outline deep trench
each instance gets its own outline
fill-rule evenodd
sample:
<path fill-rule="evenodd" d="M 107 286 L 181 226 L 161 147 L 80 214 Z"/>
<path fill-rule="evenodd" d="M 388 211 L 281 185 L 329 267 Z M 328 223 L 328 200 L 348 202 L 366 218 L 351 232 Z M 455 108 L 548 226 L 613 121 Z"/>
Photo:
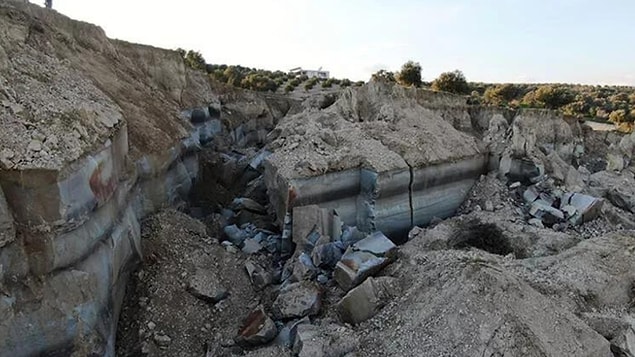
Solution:
<path fill-rule="evenodd" d="M 213 144 L 199 152 L 199 175 L 196 180 L 187 200 L 179 209 L 186 214 L 205 223 L 209 235 L 221 241 L 233 241 L 224 228 L 231 226 L 243 227 L 253 225 L 259 230 L 265 231 L 272 236 L 284 236 L 285 227 L 280 227 L 275 224 L 276 220 L 264 181 L 264 167 L 253 168 L 250 164 L 253 159 L 263 152 L 263 145 L 254 145 L 250 148 L 245 149 L 217 147 Z M 497 254 L 507 254 L 509 249 L 503 237 L 490 227 L 481 225 L 472 225 L 456 235 L 452 246 L 457 249 L 473 247 Z M 398 227 L 399 233 L 386 234 L 394 243 L 400 245 L 408 241 L 408 232 L 416 225 L 415 208 L 415 169 L 408 164 L 407 192 L 394 190 L 393 194 L 408 194 L 407 203 L 409 211 L 402 227 Z M 137 316 L 139 307 L 133 301 L 131 306 L 130 296 L 138 297 L 137 288 L 139 281 L 138 273 L 133 273 L 128 283 L 124 300 L 124 309 L 128 309 L 128 315 Z M 279 277 L 284 280 L 284 267 L 287 260 L 292 257 L 295 247 L 285 247 L 284 240 L 280 240 L 279 246 L 271 251 L 275 266 L 283 270 Z M 122 327 L 126 322 L 121 320 L 117 330 L 117 342 L 140 346 L 139 336 L 130 336 L 131 331 L 125 331 Z M 237 200 L 246 198 L 267 209 L 266 213 L 250 207 L 235 211 Z M 368 198 L 372 214 L 375 215 L 376 196 L 377 192 L 371 192 Z M 140 321 L 128 321 L 128 328 L 137 329 L 143 328 Z M 434 188 L 439 181 L 439 177 L 429 177 L 431 187 L 423 187 L 424 190 Z M 370 223 L 371 231 L 376 229 L 374 219 Z M 441 218 L 448 218 L 447 214 Z"/>

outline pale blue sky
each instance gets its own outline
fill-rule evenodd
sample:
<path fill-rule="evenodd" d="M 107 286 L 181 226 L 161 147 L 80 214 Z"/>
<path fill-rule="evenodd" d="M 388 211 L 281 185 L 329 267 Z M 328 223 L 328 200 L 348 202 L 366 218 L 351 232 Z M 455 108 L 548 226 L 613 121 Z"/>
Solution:
<path fill-rule="evenodd" d="M 561 82 L 635 85 L 635 0 L 471 0 L 237 0 L 217 1 L 195 0 L 166 1 L 134 0 L 54 0 L 54 8 L 71 17 L 101 25 L 110 37 L 170 48 L 182 47 L 201 51 L 209 63 L 239 64 L 252 67 L 286 70 L 298 66 L 313 69 L 322 66 L 336 77 L 365 80 L 378 69 L 398 70 L 402 63 L 410 59 L 421 62 L 424 80 L 431 80 L 444 71 L 461 69 L 470 81 L 499 82 Z"/>

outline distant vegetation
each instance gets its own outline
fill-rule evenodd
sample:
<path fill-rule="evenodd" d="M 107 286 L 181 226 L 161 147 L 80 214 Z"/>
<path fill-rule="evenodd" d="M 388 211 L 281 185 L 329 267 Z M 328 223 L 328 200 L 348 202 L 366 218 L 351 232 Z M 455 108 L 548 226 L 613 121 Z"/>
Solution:
<path fill-rule="evenodd" d="M 516 108 L 546 108 L 560 110 L 564 115 L 601 121 L 609 121 L 615 123 L 624 131 L 631 131 L 635 122 L 635 87 L 615 86 L 560 84 L 493 84 L 468 82 L 464 74 L 458 70 L 443 73 L 430 82 L 423 81 L 421 64 L 408 60 L 397 73 L 381 70 L 373 74 L 371 79 L 381 81 L 396 82 L 402 85 L 429 88 L 433 90 L 468 95 L 470 103 Z M 348 79 L 334 79 L 320 80 L 303 76 L 296 76 L 280 71 L 273 71 L 230 65 L 207 64 L 200 52 L 189 50 L 178 49 L 186 65 L 194 69 L 206 71 L 211 78 L 229 85 L 256 91 L 283 91 L 287 93 L 297 90 L 309 91 L 315 88 L 326 89 L 337 87 L 362 86 L 363 81 L 353 82 Z"/>
<path fill-rule="evenodd" d="M 325 79 L 309 78 L 305 75 L 298 76 L 279 71 L 272 71 L 245 67 L 238 65 L 212 64 L 208 64 L 199 52 L 191 50 L 187 51 L 180 48 L 176 50 L 183 58 L 186 65 L 193 69 L 206 71 L 210 77 L 220 82 L 236 87 L 257 91 L 265 91 L 275 92 L 281 90 L 287 93 L 295 90 L 298 88 L 305 91 L 309 91 L 316 87 L 327 89 L 336 85 L 340 87 L 359 86 L 363 84 L 363 81 L 357 82 L 353 82 L 348 79 L 334 79 L 336 78 Z"/>
<path fill-rule="evenodd" d="M 429 88 L 433 90 L 465 95 L 469 95 L 470 102 L 488 105 L 516 108 L 545 108 L 559 110 L 565 115 L 580 118 L 602 121 L 609 121 L 615 123 L 624 131 L 632 131 L 635 124 L 635 87 L 621 86 L 562 84 L 493 84 L 469 82 L 461 71 L 457 70 L 443 73 L 431 82 L 425 82 L 421 80 L 421 67 L 417 62 L 409 61 L 402 66 L 401 71 L 396 73 L 381 70 L 372 75 L 373 80 L 396 82 L 409 86 L 413 85 Z"/>

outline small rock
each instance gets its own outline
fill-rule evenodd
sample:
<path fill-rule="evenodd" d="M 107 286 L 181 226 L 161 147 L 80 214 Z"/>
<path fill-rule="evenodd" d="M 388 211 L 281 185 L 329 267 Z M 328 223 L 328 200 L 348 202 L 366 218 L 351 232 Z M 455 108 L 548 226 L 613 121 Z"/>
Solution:
<path fill-rule="evenodd" d="M 332 269 L 337 263 L 341 259 L 343 251 L 339 246 L 343 244 L 341 242 L 337 243 L 331 242 L 332 243 L 323 244 L 316 246 L 311 253 L 311 258 L 314 265 L 321 268 L 327 268 Z"/>
<path fill-rule="evenodd" d="M 380 232 L 376 232 L 362 240 L 349 247 L 341 259 L 336 265 L 334 273 L 334 277 L 340 287 L 346 291 L 358 285 L 368 277 L 373 275 L 389 264 L 396 258 L 397 246 Z"/>
<path fill-rule="evenodd" d="M 245 264 L 245 268 L 255 289 L 257 290 L 261 290 L 272 283 L 273 279 L 272 274 L 259 265 L 248 260 Z"/>
<path fill-rule="evenodd" d="M 300 318 L 306 316 L 312 316 L 317 314 L 321 307 L 321 296 L 320 289 L 313 283 L 306 281 L 289 284 L 281 288 L 280 292 L 273 304 L 272 309 L 275 318 L 280 319 Z"/>
<path fill-rule="evenodd" d="M 255 346 L 265 344 L 273 340 L 277 334 L 277 328 L 273 320 L 264 311 L 261 307 L 250 313 L 243 323 L 237 335 L 234 339 L 237 344 L 244 346 Z"/>
<path fill-rule="evenodd" d="M 150 321 L 147 325 L 150 330 L 155 330 L 153 329 L 157 326 L 156 325 L 154 322 Z"/>
<path fill-rule="evenodd" d="M 238 198 L 235 198 L 231 204 L 231 208 L 236 211 L 241 210 L 247 210 L 255 213 L 262 214 L 266 214 L 266 208 L 261 205 L 257 202 L 249 198 L 242 197 Z"/>
<path fill-rule="evenodd" d="M 11 159 L 14 158 L 15 154 L 12 150 L 8 148 L 5 148 L 0 151 L 0 163 L 6 167 L 7 168 L 11 168 L 13 167 L 13 163 Z"/>
<path fill-rule="evenodd" d="M 38 140 L 31 140 L 27 147 L 28 152 L 29 151 L 38 152 L 42 150 L 42 142 Z"/>
<path fill-rule="evenodd" d="M 515 189 L 520 187 L 521 186 L 521 182 L 515 181 L 517 182 L 512 183 L 509 187 L 511 189 Z"/>
<path fill-rule="evenodd" d="M 528 221 L 528 223 L 531 225 L 540 228 L 544 228 L 542 221 L 536 218 L 533 218 Z"/>
<path fill-rule="evenodd" d="M 397 279 L 390 277 L 384 277 L 374 278 L 370 277 L 361 284 L 348 292 L 337 305 L 338 312 L 342 321 L 353 324 L 357 324 L 366 320 L 373 316 L 392 298 L 398 294 Z"/>
<path fill-rule="evenodd" d="M 227 237 L 230 242 L 239 247 L 241 247 L 242 246 L 244 241 L 248 238 L 248 235 L 242 230 L 235 225 L 229 225 L 231 226 L 226 226 L 223 230 Z"/>
<path fill-rule="evenodd" d="M 493 203 L 489 200 L 487 200 L 484 205 L 484 207 L 485 211 L 489 211 L 490 212 L 494 211 L 494 207 Z"/>
<path fill-rule="evenodd" d="M 154 341 L 159 347 L 163 348 L 167 347 L 171 343 L 171 339 L 169 336 L 161 334 L 155 334 L 154 337 Z"/>
<path fill-rule="evenodd" d="M 242 249 L 242 251 L 246 254 L 254 254 L 262 250 L 263 249 L 262 245 L 255 240 L 253 239 L 248 239 L 244 241 L 244 245 Z"/>
<path fill-rule="evenodd" d="M 228 297 L 229 293 L 222 285 L 215 272 L 204 269 L 197 269 L 194 275 L 190 279 L 188 289 L 189 292 L 196 297 L 207 302 L 216 303 Z"/>

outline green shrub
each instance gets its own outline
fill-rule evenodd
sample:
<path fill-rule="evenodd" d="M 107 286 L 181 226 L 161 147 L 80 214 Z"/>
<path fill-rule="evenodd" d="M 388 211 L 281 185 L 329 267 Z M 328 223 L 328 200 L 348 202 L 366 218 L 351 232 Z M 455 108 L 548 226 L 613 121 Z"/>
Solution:
<path fill-rule="evenodd" d="M 466 79 L 462 72 L 458 70 L 454 70 L 456 71 L 442 73 L 438 78 L 433 81 L 432 85 L 432 89 L 438 91 L 442 91 L 459 94 L 467 94 L 469 91 L 469 87 Z"/>
<path fill-rule="evenodd" d="M 402 67 L 400 72 L 398 72 L 395 78 L 399 84 L 403 85 L 412 86 L 420 86 L 422 82 L 421 73 L 422 69 L 420 63 L 412 61 L 407 61 Z"/>

